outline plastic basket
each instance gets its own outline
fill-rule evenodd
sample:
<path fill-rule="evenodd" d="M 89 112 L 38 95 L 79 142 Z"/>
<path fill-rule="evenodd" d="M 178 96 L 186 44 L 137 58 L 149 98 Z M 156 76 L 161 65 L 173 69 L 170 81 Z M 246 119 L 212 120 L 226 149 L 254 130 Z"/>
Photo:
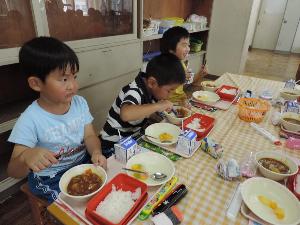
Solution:
<path fill-rule="evenodd" d="M 254 122 L 258 123 L 262 121 L 266 113 L 269 109 L 270 106 L 268 102 L 260 99 L 254 98 L 241 98 L 238 103 L 238 106 L 239 110 L 238 115 L 240 118 L 241 119 L 247 122 Z"/>

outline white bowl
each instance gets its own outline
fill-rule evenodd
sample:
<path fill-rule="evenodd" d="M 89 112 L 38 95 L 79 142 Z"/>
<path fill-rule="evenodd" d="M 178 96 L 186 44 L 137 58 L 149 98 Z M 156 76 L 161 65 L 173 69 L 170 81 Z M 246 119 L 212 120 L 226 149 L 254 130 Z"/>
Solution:
<path fill-rule="evenodd" d="M 280 96 L 286 100 L 297 100 L 298 97 L 300 97 L 300 90 L 296 89 L 281 89 L 280 92 Z"/>
<path fill-rule="evenodd" d="M 298 167 L 296 163 L 289 157 L 282 153 L 278 152 L 274 150 L 270 150 L 268 151 L 261 151 L 256 153 L 255 156 L 255 160 L 258 166 L 260 172 L 263 176 L 273 180 L 278 181 L 286 178 L 297 173 L 298 169 Z M 258 161 L 263 158 L 271 158 L 282 162 L 289 167 L 290 171 L 290 173 L 288 174 L 277 173 L 270 170 L 264 167 L 259 163 L 258 162 Z"/>
<path fill-rule="evenodd" d="M 140 153 L 136 155 L 129 159 L 126 165 L 126 168 L 130 168 L 135 164 L 140 164 L 143 166 L 144 170 L 150 174 L 152 174 L 156 172 L 160 172 L 166 174 L 168 178 L 161 180 L 154 180 L 149 177 L 145 180 L 140 180 L 145 183 L 149 186 L 154 186 L 163 184 L 170 180 L 174 175 L 175 171 L 175 168 L 173 162 L 166 157 L 160 154 L 154 152 L 148 151 L 149 152 Z M 127 175 L 133 176 L 132 172 L 127 171 Z"/>
<path fill-rule="evenodd" d="M 96 166 L 93 164 L 82 164 L 71 168 L 64 173 L 59 182 L 59 187 L 62 193 L 70 198 L 81 202 L 89 200 L 95 194 L 100 191 L 105 184 L 107 180 L 107 174 L 105 170 L 101 167 L 100 166 Z M 91 169 L 93 173 L 97 174 L 101 179 L 103 183 L 102 184 L 100 188 L 99 188 L 95 191 L 89 194 L 81 196 L 77 196 L 71 195 L 67 193 L 67 187 L 71 179 L 76 176 L 84 173 L 87 169 Z"/>
<path fill-rule="evenodd" d="M 202 82 L 201 83 L 202 89 L 205 91 L 209 91 L 214 92 L 216 91 L 218 87 L 214 81 L 204 81 Z"/>
<path fill-rule="evenodd" d="M 282 125 L 286 130 L 294 132 L 300 132 L 300 115 L 296 113 L 292 112 L 286 112 L 282 114 L 281 121 L 280 121 Z M 287 120 L 288 118 L 293 119 L 299 122 L 298 124 Z"/>
<path fill-rule="evenodd" d="M 195 100 L 198 101 L 205 103 L 213 103 L 217 102 L 220 98 L 216 93 L 208 91 L 194 91 L 192 95 Z"/>
<path fill-rule="evenodd" d="M 255 177 L 245 180 L 241 185 L 241 193 L 243 200 L 249 209 L 259 217 L 265 221 L 272 224 L 277 225 L 295 225 L 299 224 L 300 220 L 300 204 L 297 198 L 284 186 L 272 180 L 260 177 Z M 276 202 L 278 206 L 284 210 L 285 216 L 283 219 L 279 220 L 268 206 L 262 204 L 258 198 L 260 195 L 265 197 Z"/>
<path fill-rule="evenodd" d="M 191 110 L 190 110 L 187 108 L 179 106 L 173 106 L 173 108 L 175 111 L 181 108 L 185 111 L 187 116 L 180 118 L 176 117 L 173 112 L 167 113 L 169 112 L 164 112 L 165 115 L 170 123 L 177 125 L 179 125 L 183 122 L 182 121 L 191 116 Z"/>
<path fill-rule="evenodd" d="M 181 130 L 178 126 L 168 123 L 156 123 L 149 126 L 145 129 L 145 135 L 148 135 L 153 137 L 155 138 L 148 137 L 146 136 L 150 141 L 160 145 L 171 145 L 177 143 L 178 138 L 179 134 L 180 136 Z M 167 133 L 172 135 L 173 137 L 173 139 L 169 142 L 160 142 L 159 137 L 160 133 L 161 135 L 163 133 Z"/>

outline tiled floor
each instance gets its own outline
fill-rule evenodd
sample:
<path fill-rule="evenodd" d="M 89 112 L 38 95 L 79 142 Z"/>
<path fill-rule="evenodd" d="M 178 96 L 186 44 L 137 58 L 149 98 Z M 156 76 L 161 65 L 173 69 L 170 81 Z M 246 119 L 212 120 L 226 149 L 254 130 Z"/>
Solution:
<path fill-rule="evenodd" d="M 267 79 L 282 81 L 285 81 L 289 79 L 295 79 L 296 72 L 300 63 L 300 54 L 287 54 L 275 53 L 272 51 L 257 49 L 252 49 L 248 54 L 246 65 L 243 74 L 251 76 L 256 77 Z"/>

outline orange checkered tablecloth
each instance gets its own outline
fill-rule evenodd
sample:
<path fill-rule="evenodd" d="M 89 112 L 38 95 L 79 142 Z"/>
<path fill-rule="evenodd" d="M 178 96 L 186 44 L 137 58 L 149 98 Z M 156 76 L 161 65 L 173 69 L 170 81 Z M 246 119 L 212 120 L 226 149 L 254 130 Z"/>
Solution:
<path fill-rule="evenodd" d="M 226 218 L 226 208 L 235 189 L 238 183 L 237 181 L 232 182 L 223 180 L 222 178 L 218 177 L 215 171 L 215 166 L 218 161 L 202 151 L 197 151 L 192 158 L 179 160 L 175 163 L 176 169 L 176 174 L 179 178 L 179 182 L 184 183 L 187 187 L 189 192 L 186 197 L 179 202 L 178 206 L 184 215 L 183 225 L 207 225 L 248 224 L 248 220 L 239 214 L 234 222 Z M 286 150 L 288 155 L 300 159 L 300 151 L 295 151 L 276 146 L 267 139 L 255 131 L 248 123 L 241 120 L 237 117 L 238 108 L 234 105 L 226 111 L 219 110 L 213 113 L 208 113 L 212 116 L 216 118 L 216 123 L 214 128 L 210 135 L 210 137 L 223 146 L 224 151 L 222 159 L 226 160 L 232 157 L 238 161 L 241 160 L 246 153 L 264 150 Z M 258 94 L 265 88 L 272 90 L 275 97 L 279 93 L 279 89 L 283 87 L 285 83 L 226 73 L 216 81 L 219 84 L 225 84 L 239 87 L 242 91 L 251 90 Z M 278 136 L 279 128 L 272 125 L 270 120 L 273 111 L 278 109 L 271 108 L 260 125 L 265 128 L 273 134 Z M 147 221 L 143 222 L 137 220 L 132 224 L 137 225 L 142 225 L 149 224 Z"/>

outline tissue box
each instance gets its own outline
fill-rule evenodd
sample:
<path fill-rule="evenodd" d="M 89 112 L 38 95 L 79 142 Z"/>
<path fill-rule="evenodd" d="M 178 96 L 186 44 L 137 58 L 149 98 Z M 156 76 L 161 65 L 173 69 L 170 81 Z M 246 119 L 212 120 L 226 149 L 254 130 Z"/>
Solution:
<path fill-rule="evenodd" d="M 186 155 L 191 155 L 194 150 L 196 146 L 196 141 L 197 135 L 194 131 L 190 130 L 186 130 L 181 134 L 180 134 L 178 138 L 178 142 L 176 148 L 176 152 L 182 153 Z"/>
<path fill-rule="evenodd" d="M 131 137 L 123 138 L 116 144 L 114 144 L 115 154 L 115 159 L 125 164 L 130 158 L 139 152 L 139 150 L 137 142 L 130 136 Z"/>

